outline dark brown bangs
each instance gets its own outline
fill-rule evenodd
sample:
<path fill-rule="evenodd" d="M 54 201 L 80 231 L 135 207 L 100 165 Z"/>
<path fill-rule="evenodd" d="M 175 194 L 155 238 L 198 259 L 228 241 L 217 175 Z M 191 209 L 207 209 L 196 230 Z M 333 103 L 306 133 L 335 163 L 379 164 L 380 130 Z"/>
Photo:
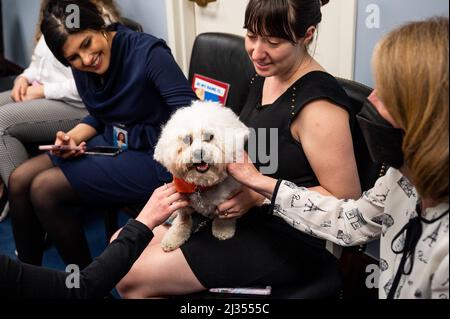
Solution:
<path fill-rule="evenodd" d="M 297 41 L 294 31 L 292 27 L 294 18 L 292 14 L 287 0 L 272 0 L 260 1 L 251 0 L 248 5 L 246 10 L 244 28 L 253 33 L 260 36 L 281 38 L 289 41 L 293 43 Z"/>

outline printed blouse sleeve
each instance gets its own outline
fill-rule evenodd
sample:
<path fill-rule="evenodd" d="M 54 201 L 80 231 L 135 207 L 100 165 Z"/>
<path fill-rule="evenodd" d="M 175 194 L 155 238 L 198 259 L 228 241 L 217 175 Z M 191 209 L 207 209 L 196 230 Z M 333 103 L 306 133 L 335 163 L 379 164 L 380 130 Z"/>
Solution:
<path fill-rule="evenodd" d="M 196 97 L 184 75 L 172 56 L 169 48 L 162 44 L 156 44 L 151 50 L 148 57 L 146 68 L 147 77 L 155 86 L 169 107 L 173 110 L 179 107 L 190 105 L 193 100 L 196 100 Z"/>
<path fill-rule="evenodd" d="M 359 200 L 340 200 L 331 196 L 325 196 L 302 187 L 298 187 L 293 183 L 283 180 L 276 189 L 273 198 L 273 214 L 283 219 L 293 227 L 299 230 L 320 238 L 328 240 L 342 246 L 351 246 L 366 243 L 378 237 L 381 231 L 384 213 L 385 200 L 389 191 L 386 176 L 379 179 L 371 190 L 365 192 Z"/>

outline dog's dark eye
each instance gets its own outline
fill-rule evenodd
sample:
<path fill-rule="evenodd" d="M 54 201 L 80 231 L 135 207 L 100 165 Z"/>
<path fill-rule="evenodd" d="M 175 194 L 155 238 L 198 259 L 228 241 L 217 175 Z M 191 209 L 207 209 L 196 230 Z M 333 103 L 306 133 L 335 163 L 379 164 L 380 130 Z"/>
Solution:
<path fill-rule="evenodd" d="M 185 143 L 187 145 L 191 145 L 193 141 L 192 136 L 188 135 L 183 138 L 183 143 Z"/>
<path fill-rule="evenodd" d="M 203 140 L 207 142 L 209 142 L 213 140 L 214 136 L 213 134 L 209 133 L 205 133 L 203 137 Z"/>

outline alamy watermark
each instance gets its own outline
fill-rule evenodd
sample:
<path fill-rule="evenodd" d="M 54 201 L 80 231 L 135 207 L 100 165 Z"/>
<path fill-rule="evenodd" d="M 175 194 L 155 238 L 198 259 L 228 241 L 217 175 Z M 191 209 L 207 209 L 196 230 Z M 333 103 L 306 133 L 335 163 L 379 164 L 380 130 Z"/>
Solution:
<path fill-rule="evenodd" d="M 368 29 L 380 29 L 380 9 L 379 5 L 375 4 L 371 4 L 367 5 L 365 12 L 368 13 L 367 18 L 366 16 L 365 24 Z"/>
<path fill-rule="evenodd" d="M 74 4 L 71 4 L 66 6 L 66 8 L 65 12 L 68 13 L 67 18 L 66 16 L 65 24 L 68 29 L 79 29 L 80 27 L 80 11 L 79 6 Z"/>
<path fill-rule="evenodd" d="M 365 270 L 368 275 L 367 276 L 365 282 L 366 287 L 369 289 L 378 289 L 379 285 L 380 271 L 381 273 L 379 265 L 375 264 L 371 264 L 367 266 Z"/>
<path fill-rule="evenodd" d="M 259 169 L 262 174 L 269 175 L 277 172 L 279 165 L 279 128 L 259 128 L 257 129 L 249 128 L 249 136 L 242 134 L 242 131 L 237 132 L 232 128 L 219 129 L 213 128 L 208 130 L 202 130 L 183 136 L 179 139 L 182 143 L 182 153 L 179 153 L 180 162 L 188 164 L 192 163 L 196 164 L 204 162 L 210 164 L 245 163 L 244 151 L 244 147 L 247 141 L 247 151 L 250 161 L 254 161 L 258 163 Z"/>
<path fill-rule="evenodd" d="M 80 269 L 78 265 L 73 264 L 66 266 L 66 273 L 68 273 L 68 275 L 65 282 L 67 288 L 70 289 L 79 289 L 80 287 Z"/>

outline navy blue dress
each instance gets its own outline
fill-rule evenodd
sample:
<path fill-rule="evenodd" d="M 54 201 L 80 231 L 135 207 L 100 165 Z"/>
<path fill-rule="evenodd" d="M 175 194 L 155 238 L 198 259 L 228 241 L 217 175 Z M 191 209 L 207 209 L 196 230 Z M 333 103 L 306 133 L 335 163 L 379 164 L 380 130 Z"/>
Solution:
<path fill-rule="evenodd" d="M 164 41 L 147 34 L 135 32 L 121 25 L 114 26 L 117 32 L 112 43 L 110 67 L 102 80 L 97 74 L 72 70 L 79 93 L 90 114 L 82 122 L 95 128 L 99 134 L 87 142 L 88 147 L 113 145 L 114 126 L 124 130 L 128 133 L 128 149 L 115 157 L 86 155 L 78 158 L 66 160 L 50 155 L 54 165 L 60 167 L 72 186 L 86 204 L 94 204 L 98 206 L 120 205 L 144 203 L 155 189 L 163 183 L 171 180 L 170 174 L 153 159 L 153 152 L 162 126 L 177 108 L 189 105 L 196 98 L 187 80 L 173 58 L 169 49 Z"/>

